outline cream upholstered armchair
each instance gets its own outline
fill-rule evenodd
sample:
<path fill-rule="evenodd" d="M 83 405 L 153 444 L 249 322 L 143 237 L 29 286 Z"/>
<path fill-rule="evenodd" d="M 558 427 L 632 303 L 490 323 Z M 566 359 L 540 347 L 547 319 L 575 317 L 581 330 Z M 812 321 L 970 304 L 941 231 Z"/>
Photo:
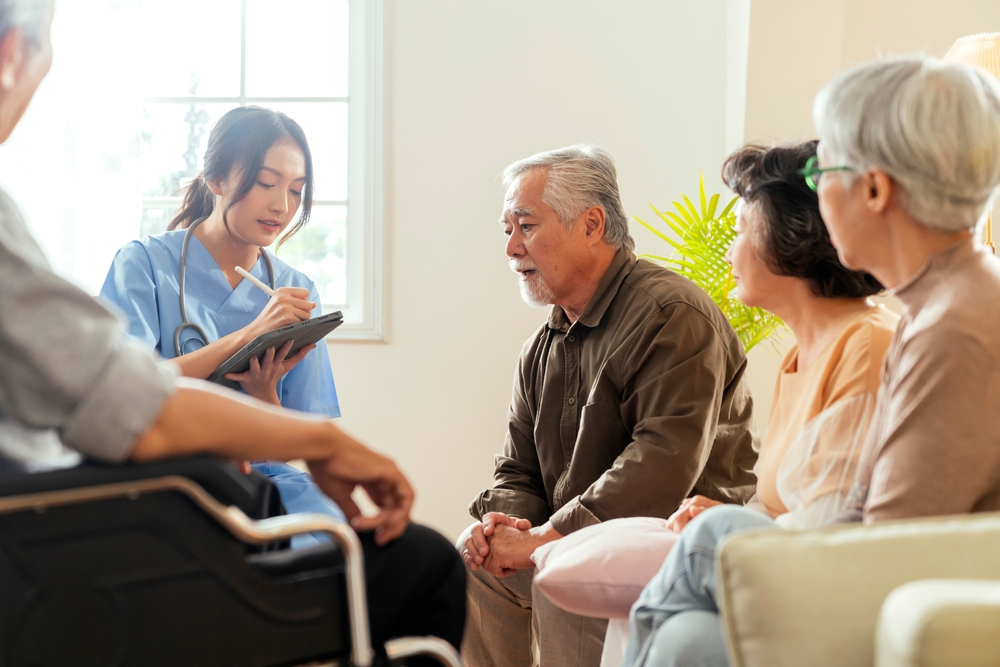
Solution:
<path fill-rule="evenodd" d="M 882 607 L 876 644 L 876 664 L 885 667 L 917 665 L 929 667 L 961 665 L 965 667 L 975 667 L 1000 664 L 1000 581 L 968 580 L 923 580 L 903 585 L 891 593 Z"/>
<path fill-rule="evenodd" d="M 730 660 L 733 667 L 819 667 L 1000 665 L 1000 513 L 884 523 L 876 526 L 846 526 L 803 532 L 776 531 L 737 533 L 722 544 L 717 564 L 719 575 L 719 603 L 729 642 Z"/>

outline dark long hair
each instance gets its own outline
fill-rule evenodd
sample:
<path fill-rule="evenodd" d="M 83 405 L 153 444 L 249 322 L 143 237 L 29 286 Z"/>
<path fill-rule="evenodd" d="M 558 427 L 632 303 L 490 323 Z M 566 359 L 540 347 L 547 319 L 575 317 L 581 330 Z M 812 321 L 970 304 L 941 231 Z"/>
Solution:
<path fill-rule="evenodd" d="M 301 210 L 297 221 L 278 243 L 278 247 L 301 229 L 309 221 L 313 200 L 314 179 L 312 156 L 304 133 L 298 124 L 283 113 L 255 106 L 247 106 L 233 109 L 220 118 L 211 130 L 205 155 L 203 171 L 186 189 L 181 209 L 168 225 L 167 230 L 186 229 L 194 222 L 211 214 L 215 204 L 215 195 L 210 189 L 207 183 L 224 181 L 236 167 L 242 169 L 241 179 L 223 214 L 223 222 L 228 230 L 227 212 L 250 192 L 258 179 L 266 153 L 276 142 L 288 138 L 294 140 L 303 153 L 305 161 L 305 183 L 302 191 Z"/>
<path fill-rule="evenodd" d="M 746 145 L 728 157 L 722 168 L 722 180 L 747 203 L 756 203 L 761 209 L 763 223 L 758 233 L 764 260 L 774 274 L 806 279 L 815 295 L 826 298 L 861 298 L 879 293 L 884 288 L 875 278 L 866 272 L 847 269 L 841 263 L 820 214 L 817 194 L 809 188 L 798 172 L 816 152 L 818 142 L 810 141 L 796 145 L 773 147 Z"/>

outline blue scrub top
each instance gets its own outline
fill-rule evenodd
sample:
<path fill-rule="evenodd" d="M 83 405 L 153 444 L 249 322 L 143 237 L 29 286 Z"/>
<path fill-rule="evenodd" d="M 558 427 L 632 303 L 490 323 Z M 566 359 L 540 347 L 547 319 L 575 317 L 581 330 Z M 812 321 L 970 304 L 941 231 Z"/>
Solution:
<path fill-rule="evenodd" d="M 175 358 L 173 339 L 175 330 L 181 322 L 179 299 L 180 254 L 185 230 L 176 230 L 130 242 L 117 252 L 100 293 L 101 297 L 121 310 L 126 318 L 129 332 L 155 349 L 164 358 Z M 233 289 L 212 256 L 193 234 L 188 247 L 186 291 L 186 306 L 189 319 L 203 328 L 211 342 L 246 327 L 262 312 L 270 296 L 245 279 Z M 334 418 L 341 414 L 327 348 L 321 343 L 279 381 L 276 394 L 284 407 Z M 321 315 L 319 294 L 313 281 L 272 254 L 275 287 L 304 287 L 310 291 L 310 300 L 317 304 L 311 316 Z M 181 336 L 182 350 L 186 353 L 196 350 L 204 345 L 192 329 L 186 328 Z M 267 265 L 261 257 L 249 272 L 265 284 L 269 284 Z"/>

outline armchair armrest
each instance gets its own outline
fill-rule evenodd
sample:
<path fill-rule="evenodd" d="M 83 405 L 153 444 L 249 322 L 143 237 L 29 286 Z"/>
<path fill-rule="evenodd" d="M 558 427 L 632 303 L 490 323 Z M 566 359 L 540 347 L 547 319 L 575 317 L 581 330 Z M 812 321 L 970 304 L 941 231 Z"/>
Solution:
<path fill-rule="evenodd" d="M 966 580 L 924 580 L 905 584 L 892 592 L 884 604 L 879 618 L 876 645 L 876 667 L 949 667 L 956 664 L 970 667 L 996 665 L 1000 650 L 1000 581 Z"/>
<path fill-rule="evenodd" d="M 716 565 L 719 584 L 718 599 L 728 637 L 731 663 L 734 667 L 795 666 L 868 666 L 874 663 L 876 622 L 883 603 L 892 590 L 907 582 L 931 578 L 1000 578 L 1000 513 L 925 519 L 888 523 L 875 526 L 847 526 L 804 532 L 778 531 L 737 533 L 722 543 Z"/>

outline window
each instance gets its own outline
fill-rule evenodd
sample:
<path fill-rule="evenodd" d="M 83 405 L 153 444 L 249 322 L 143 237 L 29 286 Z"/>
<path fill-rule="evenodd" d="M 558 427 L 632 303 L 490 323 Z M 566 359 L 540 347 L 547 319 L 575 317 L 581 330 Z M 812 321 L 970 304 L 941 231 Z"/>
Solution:
<path fill-rule="evenodd" d="M 129 240 L 163 231 L 181 202 L 179 190 L 200 172 L 210 128 L 222 114 L 239 105 L 256 104 L 285 112 L 303 127 L 313 153 L 316 178 L 315 201 L 311 223 L 277 251 L 279 257 L 308 274 L 318 285 L 325 312 L 343 309 L 346 322 L 334 335 L 351 338 L 380 338 L 378 167 L 379 124 L 378 109 L 381 6 L 377 2 L 355 0 L 76 0 L 58 3 L 53 29 L 54 64 L 19 127 L 0 151 L 0 183 L 16 199 L 56 270 L 96 295 L 116 250 Z"/>

